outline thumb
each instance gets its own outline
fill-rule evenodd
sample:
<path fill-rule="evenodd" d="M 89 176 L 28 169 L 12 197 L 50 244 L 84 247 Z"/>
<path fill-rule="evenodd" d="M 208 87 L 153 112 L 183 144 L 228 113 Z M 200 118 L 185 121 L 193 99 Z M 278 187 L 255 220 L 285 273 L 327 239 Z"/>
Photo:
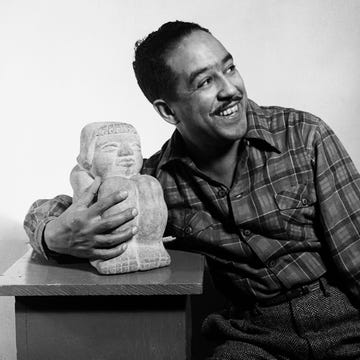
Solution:
<path fill-rule="evenodd" d="M 79 198 L 77 203 L 80 205 L 87 206 L 89 206 L 93 201 L 97 193 L 101 183 L 101 179 L 98 175 L 94 180 L 92 184 L 83 192 Z"/>

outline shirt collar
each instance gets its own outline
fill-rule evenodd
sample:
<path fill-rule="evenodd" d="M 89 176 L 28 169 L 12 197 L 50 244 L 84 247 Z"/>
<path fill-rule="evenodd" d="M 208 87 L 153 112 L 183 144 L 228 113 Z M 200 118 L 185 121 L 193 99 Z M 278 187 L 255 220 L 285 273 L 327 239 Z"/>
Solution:
<path fill-rule="evenodd" d="M 262 108 L 254 102 L 248 98 L 247 114 L 248 128 L 246 133 L 245 138 L 251 141 L 253 139 L 262 141 L 266 143 L 276 150 L 276 151 L 280 152 L 279 146 L 275 143 L 274 138 L 268 124 L 268 117 Z"/>
<path fill-rule="evenodd" d="M 247 132 L 244 138 L 250 141 L 255 140 L 254 144 L 258 141 L 268 145 L 280 153 L 280 150 L 275 142 L 269 127 L 266 116 L 261 107 L 248 98 L 247 115 L 248 127 Z M 175 160 L 179 160 L 191 166 L 194 164 L 186 151 L 185 144 L 180 133 L 176 129 L 170 139 L 163 145 L 162 150 L 163 154 L 159 163 L 160 168 L 164 165 Z"/>
<path fill-rule="evenodd" d="M 178 130 L 175 130 L 170 139 L 163 145 L 162 150 L 163 154 L 159 163 L 159 168 L 168 163 L 172 161 L 177 160 L 184 162 L 188 164 L 193 164 L 193 162 L 186 151 L 186 147 L 181 135 Z"/>

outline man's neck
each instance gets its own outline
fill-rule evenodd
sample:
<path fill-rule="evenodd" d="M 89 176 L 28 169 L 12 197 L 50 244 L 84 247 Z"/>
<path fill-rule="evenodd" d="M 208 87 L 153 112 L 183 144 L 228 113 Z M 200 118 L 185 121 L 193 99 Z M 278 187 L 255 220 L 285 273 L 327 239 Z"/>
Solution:
<path fill-rule="evenodd" d="M 205 151 L 198 147 L 189 144 L 185 141 L 190 156 L 196 165 L 204 174 L 230 188 L 233 182 L 238 159 L 238 152 L 241 139 L 240 139 L 226 146 L 207 148 Z"/>

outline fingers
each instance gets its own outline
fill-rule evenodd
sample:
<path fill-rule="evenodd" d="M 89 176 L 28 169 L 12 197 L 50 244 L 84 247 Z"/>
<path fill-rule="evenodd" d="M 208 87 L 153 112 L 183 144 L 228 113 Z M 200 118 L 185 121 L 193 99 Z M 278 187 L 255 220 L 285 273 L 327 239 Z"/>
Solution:
<path fill-rule="evenodd" d="M 78 201 L 79 206 L 80 205 L 89 206 L 92 202 L 98 190 L 101 183 L 101 178 L 97 176 L 94 180 L 92 184 L 88 187 L 80 197 Z"/>
<path fill-rule="evenodd" d="M 105 234 L 101 234 L 95 235 L 90 239 L 85 237 L 82 240 L 76 239 L 71 249 L 67 248 L 67 254 L 81 258 L 86 258 L 91 260 L 98 259 L 109 259 L 120 255 L 126 250 L 127 244 L 138 231 L 137 227 L 133 226 L 130 226 L 125 229 L 115 232 L 117 233 Z"/>
<path fill-rule="evenodd" d="M 106 260 L 119 256 L 126 250 L 127 246 L 126 242 L 125 244 L 122 244 L 110 249 L 98 249 L 94 250 L 94 254 L 93 259 L 100 260 Z"/>
<path fill-rule="evenodd" d="M 133 226 L 120 231 L 117 231 L 116 233 L 100 235 L 96 235 L 94 238 L 95 243 L 94 247 L 98 249 L 108 249 L 113 248 L 124 243 L 125 242 L 129 241 L 137 232 L 138 231 L 137 227 Z"/>
<path fill-rule="evenodd" d="M 93 258 L 96 259 L 106 260 L 120 255 L 126 250 L 127 246 L 127 242 L 132 239 L 132 238 L 137 232 L 137 227 L 129 227 L 126 229 L 113 234 L 101 235 L 97 235 L 94 239 L 96 242 L 96 247 L 93 251 Z"/>
<path fill-rule="evenodd" d="M 89 208 L 93 214 L 94 215 L 100 215 L 108 209 L 122 201 L 126 199 L 128 195 L 129 194 L 125 191 L 121 191 L 119 192 L 115 192 L 99 200 Z"/>
<path fill-rule="evenodd" d="M 92 232 L 98 234 L 104 233 L 108 233 L 124 225 L 130 221 L 134 219 L 134 218 L 137 214 L 137 210 L 134 208 L 130 208 L 126 210 L 114 215 L 108 216 L 110 217 L 105 217 L 93 224 Z"/>

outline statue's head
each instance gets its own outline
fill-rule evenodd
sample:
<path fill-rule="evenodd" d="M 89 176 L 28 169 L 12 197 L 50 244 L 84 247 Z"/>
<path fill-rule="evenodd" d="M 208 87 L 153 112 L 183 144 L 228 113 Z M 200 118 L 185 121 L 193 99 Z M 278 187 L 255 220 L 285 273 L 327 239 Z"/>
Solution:
<path fill-rule="evenodd" d="M 136 130 L 132 125 L 126 123 L 114 122 L 97 122 L 86 125 L 82 130 L 80 144 L 80 153 L 77 159 L 79 166 L 90 172 L 94 177 L 99 176 L 103 178 L 111 176 L 118 176 L 129 177 L 138 173 L 141 169 L 143 160 L 141 152 L 140 139 Z"/>

